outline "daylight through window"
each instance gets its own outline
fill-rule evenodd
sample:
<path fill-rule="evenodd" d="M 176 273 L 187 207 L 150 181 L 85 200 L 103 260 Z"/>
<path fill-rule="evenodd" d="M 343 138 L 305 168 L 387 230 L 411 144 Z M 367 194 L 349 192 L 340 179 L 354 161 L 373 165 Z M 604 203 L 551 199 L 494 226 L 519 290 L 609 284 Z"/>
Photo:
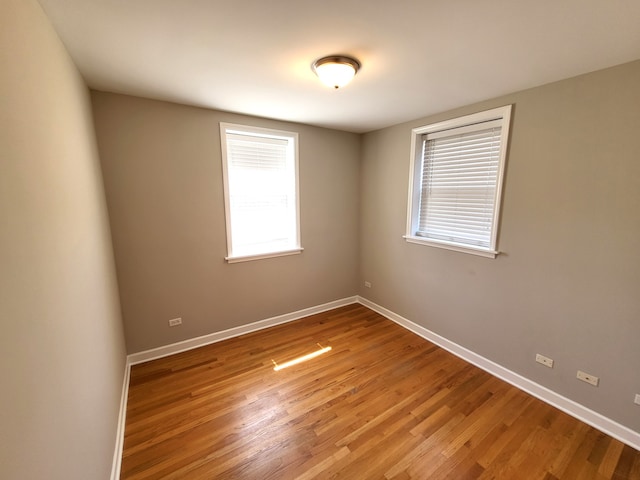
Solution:
<path fill-rule="evenodd" d="M 227 260 L 231 262 L 242 261 L 297 253 L 301 252 L 299 229 L 297 157 L 297 137 L 296 133 L 221 123 L 221 135 L 228 253 Z"/>
<path fill-rule="evenodd" d="M 492 257 L 496 256 L 497 231 L 503 174 L 507 144 L 511 105 L 500 108 L 412 130 L 412 168 L 406 239 L 411 242 L 452 249 Z"/>

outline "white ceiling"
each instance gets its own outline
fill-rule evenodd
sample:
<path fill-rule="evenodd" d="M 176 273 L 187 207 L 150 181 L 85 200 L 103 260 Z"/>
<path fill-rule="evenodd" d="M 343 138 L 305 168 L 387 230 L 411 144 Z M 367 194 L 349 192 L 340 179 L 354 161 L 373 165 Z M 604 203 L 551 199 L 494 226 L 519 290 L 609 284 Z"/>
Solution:
<path fill-rule="evenodd" d="M 364 132 L 640 58 L 640 0 L 234 0 L 39 0 L 91 88 L 351 131 Z M 351 84 L 336 92 L 322 85 L 309 68 L 312 61 L 328 54 L 352 54 L 364 65 Z"/>

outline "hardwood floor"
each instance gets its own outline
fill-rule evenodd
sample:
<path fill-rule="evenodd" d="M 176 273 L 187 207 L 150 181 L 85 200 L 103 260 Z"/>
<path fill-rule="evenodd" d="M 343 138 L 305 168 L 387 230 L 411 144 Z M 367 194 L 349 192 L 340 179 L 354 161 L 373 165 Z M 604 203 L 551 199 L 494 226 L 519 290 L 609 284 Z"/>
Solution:
<path fill-rule="evenodd" d="M 640 479 L 640 453 L 452 355 L 361 305 L 352 305 L 133 367 L 131 373 L 121 477 L 125 479 L 459 479 Z M 307 362 L 275 372 L 272 361 L 279 364 L 318 349 L 318 343 L 333 349 Z"/>

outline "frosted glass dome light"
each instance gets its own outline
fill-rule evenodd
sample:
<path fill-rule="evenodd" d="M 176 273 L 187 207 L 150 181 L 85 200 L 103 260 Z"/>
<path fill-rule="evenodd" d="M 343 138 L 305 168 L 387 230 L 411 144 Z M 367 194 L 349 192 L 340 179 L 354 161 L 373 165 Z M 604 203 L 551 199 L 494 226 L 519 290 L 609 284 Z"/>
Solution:
<path fill-rule="evenodd" d="M 321 58 L 315 61 L 312 65 L 312 69 L 323 83 L 328 86 L 337 89 L 344 86 L 350 82 L 360 68 L 360 63 L 355 59 L 350 57 L 333 55 Z"/>

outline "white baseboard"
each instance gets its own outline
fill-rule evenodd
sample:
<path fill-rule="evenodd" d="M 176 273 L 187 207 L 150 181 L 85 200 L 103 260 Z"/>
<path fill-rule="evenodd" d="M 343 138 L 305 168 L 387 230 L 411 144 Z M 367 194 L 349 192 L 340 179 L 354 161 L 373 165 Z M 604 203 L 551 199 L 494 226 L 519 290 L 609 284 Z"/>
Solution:
<path fill-rule="evenodd" d="M 516 373 L 437 334 L 365 298 L 358 296 L 357 301 L 396 323 L 468 362 L 576 418 L 640 451 L 640 433 L 632 430 L 590 409 Z"/>
<path fill-rule="evenodd" d="M 129 364 L 133 365 L 153 360 L 228 339 L 281 324 L 293 321 L 308 316 L 358 302 L 358 297 L 354 296 L 334 301 L 294 312 L 273 317 L 248 324 L 194 338 L 164 346 L 128 355 Z"/>
<path fill-rule="evenodd" d="M 125 364 L 125 368 L 121 398 L 117 429 L 116 434 L 116 443 L 114 451 L 114 455 L 112 465 L 111 480 L 119 480 L 120 476 L 123 448 L 125 428 L 127 403 L 128 399 L 128 392 L 130 376 L 130 364 L 128 359 Z"/>

